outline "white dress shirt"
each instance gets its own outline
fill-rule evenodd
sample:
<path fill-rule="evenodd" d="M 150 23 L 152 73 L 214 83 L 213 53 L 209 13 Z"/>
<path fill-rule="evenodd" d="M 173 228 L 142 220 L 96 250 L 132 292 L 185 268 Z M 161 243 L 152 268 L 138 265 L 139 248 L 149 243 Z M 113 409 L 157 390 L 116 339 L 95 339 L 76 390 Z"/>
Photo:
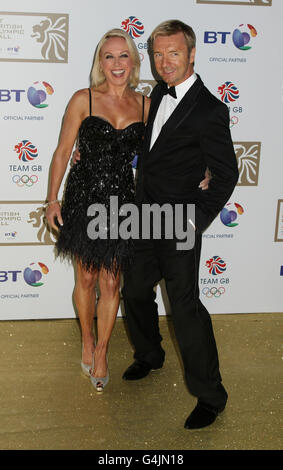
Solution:
<path fill-rule="evenodd" d="M 153 126 L 150 149 L 153 146 L 160 132 L 162 127 L 168 119 L 189 89 L 193 84 L 197 78 L 197 76 L 194 72 L 189 78 L 175 87 L 177 98 L 175 98 L 168 94 L 163 96 L 157 112 Z"/>
<path fill-rule="evenodd" d="M 197 76 L 194 72 L 189 78 L 175 87 L 177 98 L 175 98 L 168 94 L 164 95 L 159 106 L 155 119 L 153 126 L 151 141 L 150 150 L 155 142 L 160 132 L 162 127 L 168 119 L 189 89 L 193 84 L 197 78 Z M 195 231 L 196 228 L 194 222 L 189 218 L 189 222 L 193 227 Z"/>

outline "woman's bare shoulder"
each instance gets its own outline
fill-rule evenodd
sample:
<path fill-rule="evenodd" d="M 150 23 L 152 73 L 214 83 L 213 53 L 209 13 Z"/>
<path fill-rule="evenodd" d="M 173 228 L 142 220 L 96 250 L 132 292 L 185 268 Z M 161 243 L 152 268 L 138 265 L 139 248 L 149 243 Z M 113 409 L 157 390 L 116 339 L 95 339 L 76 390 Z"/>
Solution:
<path fill-rule="evenodd" d="M 87 101 L 89 101 L 89 88 L 83 88 L 85 89 L 80 89 L 74 92 L 70 100 L 70 102 L 72 101 L 78 103 L 76 104 L 84 103 Z"/>
<path fill-rule="evenodd" d="M 87 115 L 89 108 L 89 88 L 85 88 L 75 91 L 71 97 L 68 104 L 68 108 L 69 112 L 74 112 L 78 113 L 82 116 Z"/>

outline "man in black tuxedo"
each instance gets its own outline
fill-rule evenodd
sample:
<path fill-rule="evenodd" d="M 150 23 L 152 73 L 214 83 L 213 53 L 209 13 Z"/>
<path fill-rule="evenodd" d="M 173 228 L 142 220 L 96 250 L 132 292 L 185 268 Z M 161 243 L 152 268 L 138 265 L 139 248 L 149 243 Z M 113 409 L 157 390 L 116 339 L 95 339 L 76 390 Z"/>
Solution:
<path fill-rule="evenodd" d="M 195 243 L 193 249 L 180 251 L 176 247 L 176 239 L 165 239 L 135 240 L 135 260 L 132 270 L 124 275 L 123 299 L 131 338 L 135 349 L 134 362 L 123 374 L 124 380 L 135 380 L 143 378 L 153 369 L 161 368 L 165 357 L 158 325 L 158 312 L 155 297 L 154 286 L 164 277 L 171 307 L 172 319 L 184 366 L 185 376 L 189 391 L 198 398 L 196 407 L 186 420 L 185 428 L 192 429 L 210 425 L 225 407 L 228 395 L 222 384 L 216 347 L 210 315 L 199 299 L 198 276 L 202 234 L 230 198 L 238 178 L 238 170 L 229 128 L 229 117 L 228 108 L 208 91 L 199 77 L 194 73 L 195 35 L 191 27 L 177 20 L 170 20 L 159 25 L 150 36 L 156 70 L 163 80 L 153 89 L 143 152 L 139 160 L 137 188 L 137 203 L 175 204 L 195 204 Z M 208 166 L 212 175 L 208 190 L 203 191 L 198 187 Z"/>

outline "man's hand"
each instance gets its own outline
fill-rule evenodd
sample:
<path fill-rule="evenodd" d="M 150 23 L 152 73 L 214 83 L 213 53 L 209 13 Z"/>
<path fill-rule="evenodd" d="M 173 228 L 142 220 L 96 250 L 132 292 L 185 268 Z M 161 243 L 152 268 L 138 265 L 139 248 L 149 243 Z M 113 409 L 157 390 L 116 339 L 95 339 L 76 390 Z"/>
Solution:
<path fill-rule="evenodd" d="M 75 164 L 80 161 L 80 153 L 77 147 L 76 148 L 73 153 L 71 161 L 72 164 Z"/>

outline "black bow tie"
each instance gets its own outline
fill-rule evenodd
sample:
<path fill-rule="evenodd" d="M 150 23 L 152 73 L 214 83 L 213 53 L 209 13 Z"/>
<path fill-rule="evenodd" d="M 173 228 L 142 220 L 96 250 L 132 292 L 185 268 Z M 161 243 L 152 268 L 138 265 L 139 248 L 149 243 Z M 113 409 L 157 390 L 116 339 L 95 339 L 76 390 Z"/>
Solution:
<path fill-rule="evenodd" d="M 163 93 L 164 95 L 168 94 L 174 98 L 176 99 L 177 97 L 176 93 L 175 86 L 169 87 L 169 89 L 166 83 L 164 83 L 163 88 Z"/>

